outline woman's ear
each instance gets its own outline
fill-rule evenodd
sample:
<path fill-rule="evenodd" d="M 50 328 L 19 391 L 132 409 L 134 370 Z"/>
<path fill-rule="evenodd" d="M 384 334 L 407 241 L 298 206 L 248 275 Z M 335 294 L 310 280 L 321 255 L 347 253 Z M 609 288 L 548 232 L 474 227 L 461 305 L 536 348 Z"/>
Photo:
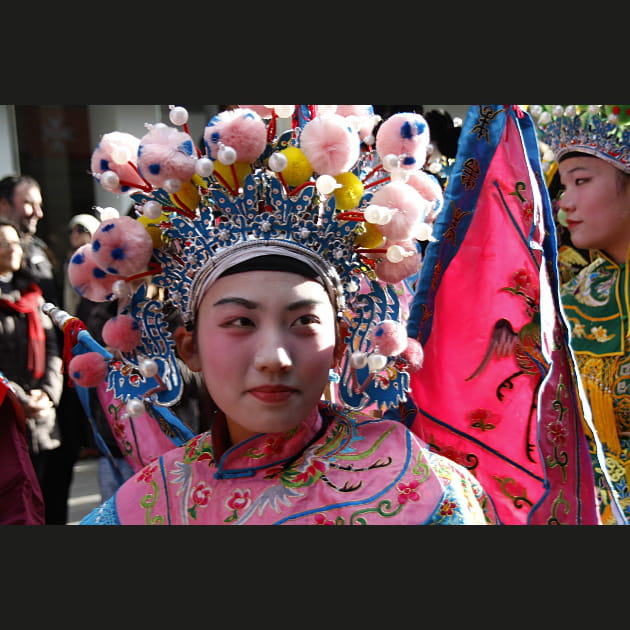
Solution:
<path fill-rule="evenodd" d="M 174 335 L 177 351 L 180 357 L 193 372 L 200 372 L 202 371 L 200 359 L 195 347 L 194 332 L 186 330 L 185 326 L 182 325 L 175 329 Z"/>

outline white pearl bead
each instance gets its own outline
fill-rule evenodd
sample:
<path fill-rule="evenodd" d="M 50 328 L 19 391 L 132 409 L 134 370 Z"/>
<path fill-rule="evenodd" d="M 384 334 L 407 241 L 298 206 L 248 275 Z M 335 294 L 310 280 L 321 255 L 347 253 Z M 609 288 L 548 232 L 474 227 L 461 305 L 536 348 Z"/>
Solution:
<path fill-rule="evenodd" d="M 116 147 L 112 152 L 112 160 L 117 164 L 122 165 L 126 164 L 130 161 L 132 153 L 128 147 Z"/>
<path fill-rule="evenodd" d="M 383 167 L 390 172 L 395 169 L 399 167 L 399 157 L 394 154 L 386 154 L 382 160 Z"/>
<path fill-rule="evenodd" d="M 105 190 L 112 191 L 116 189 L 119 185 L 120 181 L 118 175 L 113 171 L 109 170 L 102 173 L 99 180 L 101 185 Z"/>
<path fill-rule="evenodd" d="M 420 241 L 425 241 L 429 240 L 432 234 L 432 230 L 431 226 L 424 222 L 419 224 L 419 225 L 416 231 L 415 238 Z"/>
<path fill-rule="evenodd" d="M 337 107 L 337 105 L 318 105 L 317 107 L 317 111 L 318 115 L 322 116 L 336 113 Z"/>
<path fill-rule="evenodd" d="M 224 165 L 230 165 L 234 163 L 237 159 L 237 154 L 234 148 L 224 145 L 220 147 L 217 155 L 217 159 Z"/>
<path fill-rule="evenodd" d="M 213 173 L 214 169 L 214 164 L 212 160 L 203 156 L 202 158 L 199 158 L 195 164 L 195 171 L 199 176 L 204 177 L 208 177 Z"/>
<path fill-rule="evenodd" d="M 317 178 L 316 183 L 316 188 L 320 194 L 327 195 L 333 192 L 336 188 L 340 188 L 342 186 L 330 175 L 322 175 Z"/>
<path fill-rule="evenodd" d="M 112 207 L 107 207 L 105 208 L 100 208 L 100 212 L 99 216 L 101 221 L 109 220 L 117 218 L 121 215 L 118 210 Z"/>
<path fill-rule="evenodd" d="M 142 207 L 142 211 L 144 216 L 150 219 L 157 219 L 161 215 L 163 211 L 163 207 L 157 202 L 153 200 L 149 200 Z"/>
<path fill-rule="evenodd" d="M 187 110 L 183 107 L 179 106 L 177 107 L 172 107 L 169 114 L 169 118 L 172 123 L 179 126 L 185 125 L 188 121 L 189 116 Z"/>
<path fill-rule="evenodd" d="M 172 194 L 178 192 L 182 185 L 182 181 L 176 178 L 171 178 L 164 181 L 163 186 L 166 191 Z"/>
<path fill-rule="evenodd" d="M 387 250 L 386 257 L 388 261 L 394 263 L 398 263 L 402 261 L 406 254 L 406 251 L 401 246 L 397 245 L 391 245 Z"/>
<path fill-rule="evenodd" d="M 129 284 L 123 280 L 116 280 L 112 285 L 112 291 L 115 296 L 120 299 L 132 296 L 131 295 L 131 289 Z"/>
<path fill-rule="evenodd" d="M 345 284 L 345 291 L 348 293 L 354 293 L 358 291 L 360 287 L 358 283 L 353 280 L 351 280 L 346 283 Z"/>
<path fill-rule="evenodd" d="M 368 365 L 370 372 L 377 372 L 381 370 L 386 366 L 387 362 L 387 357 L 379 353 L 374 353 L 369 356 L 367 360 Z"/>
<path fill-rule="evenodd" d="M 361 369 L 367 365 L 367 355 L 365 352 L 355 351 L 350 358 L 350 363 L 353 368 L 357 369 Z"/>
<path fill-rule="evenodd" d="M 542 107 L 539 105 L 532 105 L 529 107 L 529 111 L 532 116 L 532 117 L 537 118 L 539 117 L 542 111 Z"/>
<path fill-rule="evenodd" d="M 273 172 L 280 172 L 284 170 L 288 165 L 288 161 L 287 156 L 279 152 L 275 152 L 270 156 L 268 161 L 269 167 Z"/>
<path fill-rule="evenodd" d="M 144 403 L 140 400 L 136 398 L 132 398 L 127 401 L 126 406 L 127 411 L 130 417 L 134 418 L 138 417 L 143 414 L 145 410 Z"/>
<path fill-rule="evenodd" d="M 158 365 L 155 360 L 146 358 L 141 361 L 139 366 L 139 370 L 142 375 L 146 378 L 155 376 L 158 372 Z"/>
<path fill-rule="evenodd" d="M 291 117 L 295 109 L 294 105 L 277 105 L 273 107 L 275 112 L 279 118 L 287 118 Z"/>

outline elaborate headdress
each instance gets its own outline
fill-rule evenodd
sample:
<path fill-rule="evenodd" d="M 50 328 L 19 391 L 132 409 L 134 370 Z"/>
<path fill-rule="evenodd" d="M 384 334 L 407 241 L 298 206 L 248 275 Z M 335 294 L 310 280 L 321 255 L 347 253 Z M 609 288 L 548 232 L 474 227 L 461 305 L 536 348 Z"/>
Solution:
<path fill-rule="evenodd" d="M 551 106 L 531 105 L 528 110 L 537 123 L 540 133 L 540 140 L 550 148 L 556 161 L 569 152 L 576 151 L 596 156 L 609 162 L 626 173 L 630 173 L 630 105 L 555 105 Z"/>
<path fill-rule="evenodd" d="M 141 410 L 143 400 L 169 406 L 179 399 L 182 383 L 176 366 L 174 346 L 160 300 L 148 296 L 146 279 L 162 290 L 164 299 L 179 309 L 185 324 L 192 325 L 204 289 L 229 267 L 253 257 L 274 253 L 292 257 L 310 266 L 323 281 L 339 314 L 346 350 L 335 387 L 342 401 L 356 409 L 372 406 L 381 411 L 405 401 L 410 372 L 421 367 L 422 350 L 417 341 L 407 338 L 401 294 L 402 282 L 418 274 L 422 259 L 420 241 L 431 239 L 431 224 L 442 206 L 442 192 L 436 178 L 423 171 L 430 132 L 424 117 L 415 113 L 398 113 L 379 124 L 371 106 L 249 106 L 222 111 L 211 119 L 203 133 L 203 150 L 195 145 L 187 128 L 188 114 L 185 108 L 170 106 L 170 127 L 162 123 L 146 125 L 148 132 L 141 140 L 123 132 L 105 133 L 92 155 L 91 173 L 109 192 L 130 194 L 138 218 L 105 209 L 91 243 L 79 249 L 69 265 L 69 280 L 79 293 L 95 301 L 118 299 L 119 313 L 103 327 L 103 339 L 117 354 L 99 377 L 108 379 L 108 387 L 127 404 L 130 415 Z M 79 384 L 91 386 L 95 369 L 78 355 L 69 371 Z"/>

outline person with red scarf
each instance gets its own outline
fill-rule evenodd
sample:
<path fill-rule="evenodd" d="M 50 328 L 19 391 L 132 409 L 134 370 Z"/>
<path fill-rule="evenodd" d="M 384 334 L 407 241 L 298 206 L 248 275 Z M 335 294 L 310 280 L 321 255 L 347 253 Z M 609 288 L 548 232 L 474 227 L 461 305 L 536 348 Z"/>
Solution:
<path fill-rule="evenodd" d="M 34 281 L 33 277 L 23 267 L 23 252 L 18 228 L 7 219 L 0 218 L 0 371 L 24 408 L 26 419 L 26 431 L 30 455 L 40 486 L 43 482 L 48 454 L 60 445 L 59 432 L 56 415 L 56 407 L 59 402 L 63 385 L 62 362 L 54 328 L 49 318 L 44 315 L 41 308 L 44 301 L 41 290 Z"/>

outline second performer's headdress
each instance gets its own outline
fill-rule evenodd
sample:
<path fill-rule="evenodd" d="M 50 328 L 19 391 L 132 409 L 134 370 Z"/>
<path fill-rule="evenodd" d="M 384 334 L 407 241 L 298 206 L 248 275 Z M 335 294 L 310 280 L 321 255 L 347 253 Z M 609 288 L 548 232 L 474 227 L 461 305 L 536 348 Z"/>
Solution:
<path fill-rule="evenodd" d="M 556 161 L 566 154 L 575 151 L 592 155 L 605 160 L 626 173 L 630 173 L 630 105 L 557 105 L 551 106 L 531 105 L 528 109 L 538 126 L 540 140 L 550 148 Z"/>

